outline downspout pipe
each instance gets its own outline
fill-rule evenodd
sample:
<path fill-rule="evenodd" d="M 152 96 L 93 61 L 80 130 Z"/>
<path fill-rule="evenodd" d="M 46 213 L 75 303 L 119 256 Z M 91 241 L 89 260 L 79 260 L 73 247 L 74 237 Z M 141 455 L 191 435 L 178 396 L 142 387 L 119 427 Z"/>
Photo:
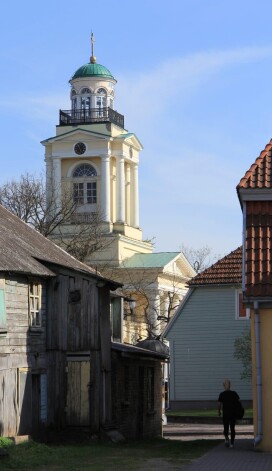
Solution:
<path fill-rule="evenodd" d="M 262 441 L 263 435 L 263 419 L 262 415 L 263 410 L 262 397 L 262 377 L 261 358 L 261 354 L 260 331 L 260 319 L 259 306 L 259 302 L 255 301 L 254 303 L 255 325 L 255 340 L 256 362 L 256 371 L 257 405 L 257 434 L 254 440 L 254 446 L 256 446 Z"/>

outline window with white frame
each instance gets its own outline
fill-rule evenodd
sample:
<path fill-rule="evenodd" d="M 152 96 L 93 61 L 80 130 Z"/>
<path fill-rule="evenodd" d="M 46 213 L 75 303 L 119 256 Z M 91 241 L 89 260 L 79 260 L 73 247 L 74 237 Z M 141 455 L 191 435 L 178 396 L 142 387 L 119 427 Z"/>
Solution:
<path fill-rule="evenodd" d="M 98 111 L 96 112 L 99 117 L 105 116 L 106 115 L 106 111 L 105 109 L 107 106 L 107 94 L 105 89 L 101 88 L 99 89 L 98 90 L 96 96 L 96 108 L 98 108 Z"/>
<path fill-rule="evenodd" d="M 41 327 L 42 323 L 41 308 L 41 284 L 38 282 L 30 281 L 29 284 L 29 325 L 32 327 Z"/>
<path fill-rule="evenodd" d="M 243 303 L 243 298 L 242 291 L 237 289 L 235 294 L 236 296 L 236 319 L 241 320 L 245 320 L 250 319 L 250 308 L 245 307 Z"/>
<path fill-rule="evenodd" d="M 84 115 L 89 114 L 89 113 L 91 106 L 91 90 L 88 88 L 83 88 L 80 93 L 81 93 L 81 110 L 84 111 Z"/>
<path fill-rule="evenodd" d="M 89 164 L 80 164 L 74 171 L 72 177 L 77 180 L 73 184 L 73 197 L 74 201 L 77 205 L 90 204 L 97 204 L 97 183 L 96 181 L 97 173 L 93 166 Z"/>

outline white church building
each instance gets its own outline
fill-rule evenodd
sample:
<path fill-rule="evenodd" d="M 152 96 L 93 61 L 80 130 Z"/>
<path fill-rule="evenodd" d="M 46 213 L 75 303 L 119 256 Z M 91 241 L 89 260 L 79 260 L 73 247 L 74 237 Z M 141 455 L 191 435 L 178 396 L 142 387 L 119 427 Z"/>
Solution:
<path fill-rule="evenodd" d="M 72 218 L 65 222 L 65 234 L 68 239 L 78 226 L 74 221 L 87 225 L 92 223 L 94 214 L 99 214 L 102 230 L 106 243 L 104 248 L 92 254 L 85 262 L 96 267 L 103 275 L 122 282 L 126 295 L 136 300 L 136 308 L 125 316 L 127 324 L 123 334 L 123 340 L 129 343 L 136 343 L 137 339 L 147 337 L 145 325 L 146 319 L 152 327 L 152 334 L 159 335 L 168 318 L 174 311 L 187 291 L 186 282 L 196 274 L 182 252 L 153 253 L 153 244 L 143 240 L 139 214 L 138 169 L 142 145 L 136 134 L 125 129 L 124 116 L 115 110 L 115 86 L 117 82 L 113 75 L 105 66 L 98 64 L 94 55 L 94 39 L 92 34 L 92 53 L 89 62 L 78 68 L 70 80 L 70 95 L 71 105 L 69 110 L 60 110 L 56 135 L 41 142 L 45 148 L 47 195 L 51 201 L 54 197 L 56 210 L 61 207 L 64 193 L 70 192 L 77 209 Z"/>

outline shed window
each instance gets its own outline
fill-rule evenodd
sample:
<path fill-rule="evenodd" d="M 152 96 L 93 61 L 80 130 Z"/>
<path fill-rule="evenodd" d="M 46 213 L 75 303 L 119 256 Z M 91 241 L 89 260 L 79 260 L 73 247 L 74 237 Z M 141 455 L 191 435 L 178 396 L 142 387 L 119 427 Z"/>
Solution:
<path fill-rule="evenodd" d="M 42 323 L 41 314 L 41 284 L 37 282 L 30 282 L 29 285 L 29 325 L 32 327 L 41 327 Z"/>

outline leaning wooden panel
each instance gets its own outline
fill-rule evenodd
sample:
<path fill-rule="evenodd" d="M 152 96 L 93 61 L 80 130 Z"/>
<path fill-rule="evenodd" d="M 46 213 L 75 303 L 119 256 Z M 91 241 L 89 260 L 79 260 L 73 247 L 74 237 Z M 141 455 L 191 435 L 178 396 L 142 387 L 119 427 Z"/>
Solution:
<path fill-rule="evenodd" d="M 67 424 L 73 426 L 77 426 L 81 425 L 80 423 L 81 413 L 80 415 L 81 393 L 81 367 L 80 362 L 69 361 L 68 364 L 67 392 Z"/>
<path fill-rule="evenodd" d="M 17 384 L 17 369 L 8 370 L 0 371 L 0 435 L 8 437 L 17 435 L 18 419 L 18 407 Z"/>
<path fill-rule="evenodd" d="M 90 401 L 89 397 L 90 377 L 90 362 L 85 362 L 85 361 L 80 363 L 81 369 L 81 376 L 80 381 L 81 379 L 80 392 L 81 403 L 80 410 L 80 425 L 86 426 L 89 425 L 90 417 Z"/>

